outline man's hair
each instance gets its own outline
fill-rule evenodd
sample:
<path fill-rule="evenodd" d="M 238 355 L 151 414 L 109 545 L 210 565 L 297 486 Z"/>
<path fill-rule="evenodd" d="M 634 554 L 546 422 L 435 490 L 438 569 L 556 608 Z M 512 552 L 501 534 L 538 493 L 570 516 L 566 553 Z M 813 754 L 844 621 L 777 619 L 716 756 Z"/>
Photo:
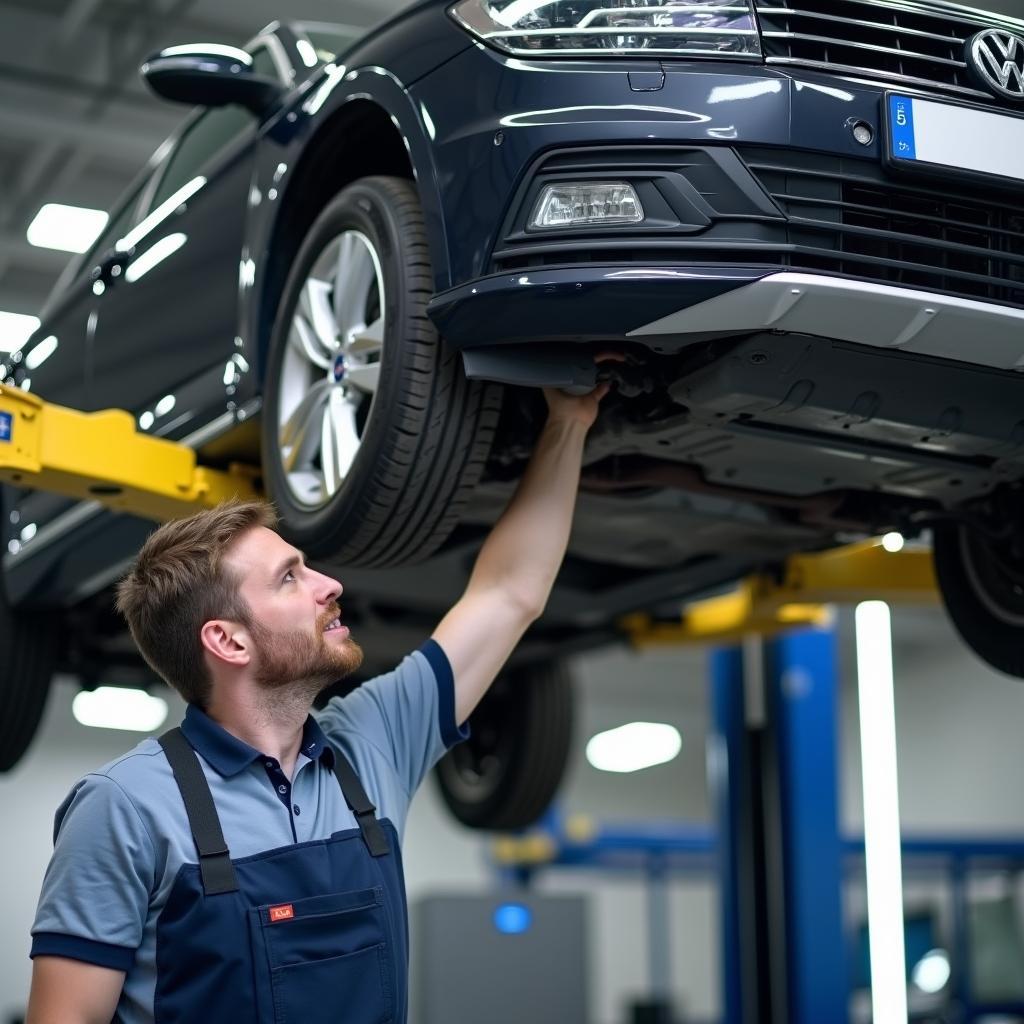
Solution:
<path fill-rule="evenodd" d="M 240 581 L 224 563 L 225 552 L 241 535 L 256 527 L 276 528 L 278 518 L 270 505 L 261 502 L 232 500 L 209 510 L 161 525 L 145 542 L 131 571 L 117 587 L 117 607 L 127 621 L 134 640 L 149 665 L 187 701 L 205 708 L 211 695 L 212 679 L 206 665 L 200 635 L 204 622 L 220 618 L 250 623 L 252 611 L 238 590 Z"/>

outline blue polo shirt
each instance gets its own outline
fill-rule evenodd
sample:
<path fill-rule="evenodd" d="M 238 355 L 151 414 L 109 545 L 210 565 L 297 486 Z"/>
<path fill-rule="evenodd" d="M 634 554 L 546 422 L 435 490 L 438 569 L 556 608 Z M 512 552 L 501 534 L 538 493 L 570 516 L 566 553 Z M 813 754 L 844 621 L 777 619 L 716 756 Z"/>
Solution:
<path fill-rule="evenodd" d="M 402 836 L 411 798 L 424 776 L 449 747 L 467 735 L 455 722 L 454 684 L 449 661 L 435 641 L 429 641 L 391 672 L 373 679 L 343 698 L 333 698 L 317 718 L 308 717 L 292 779 L 287 778 L 274 758 L 266 756 L 227 732 L 195 706 L 188 707 L 181 727 L 195 750 L 208 781 L 232 858 L 238 859 L 292 844 L 327 838 L 339 831 L 358 827 L 333 773 L 331 743 L 341 749 L 355 769 L 380 818 L 388 818 Z M 53 856 L 46 872 L 32 935 L 32 954 L 68 957 L 127 972 L 115 1019 L 120 1024 L 152 1022 L 156 975 L 156 923 L 182 865 L 196 863 L 197 856 L 185 808 L 164 752 L 155 739 L 149 737 L 125 755 L 79 781 L 56 813 Z"/>

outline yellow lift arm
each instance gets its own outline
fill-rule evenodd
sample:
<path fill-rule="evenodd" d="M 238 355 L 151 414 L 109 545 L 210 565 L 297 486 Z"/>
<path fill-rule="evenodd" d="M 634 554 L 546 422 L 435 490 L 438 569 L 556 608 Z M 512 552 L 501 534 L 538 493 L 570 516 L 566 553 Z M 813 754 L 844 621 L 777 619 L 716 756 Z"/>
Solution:
<path fill-rule="evenodd" d="M 930 550 L 888 552 L 879 541 L 868 541 L 820 553 L 790 556 L 779 579 L 759 574 L 746 579 L 736 591 L 688 604 L 679 622 L 657 622 L 644 612 L 620 620 L 635 647 L 644 648 L 739 641 L 749 634 L 770 635 L 790 628 L 828 625 L 831 615 L 828 605 L 876 599 L 895 604 L 935 605 L 939 599 Z"/>
<path fill-rule="evenodd" d="M 252 467 L 234 464 L 224 471 L 198 465 L 195 451 L 187 446 L 137 432 L 132 414 L 119 410 L 85 413 L 45 402 L 36 396 L 13 387 L 0 385 L 0 481 L 21 487 L 51 491 L 71 498 L 96 500 L 109 507 L 159 521 L 180 517 L 234 497 L 249 499 L 261 496 L 257 487 L 258 471 Z"/>

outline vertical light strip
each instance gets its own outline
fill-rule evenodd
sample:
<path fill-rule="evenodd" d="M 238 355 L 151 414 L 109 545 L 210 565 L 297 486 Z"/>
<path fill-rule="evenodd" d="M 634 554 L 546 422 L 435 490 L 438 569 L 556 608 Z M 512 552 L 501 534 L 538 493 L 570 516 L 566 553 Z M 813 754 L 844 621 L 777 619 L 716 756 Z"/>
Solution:
<path fill-rule="evenodd" d="M 901 861 L 890 609 L 883 601 L 870 601 L 859 604 L 855 612 L 862 770 L 870 961 L 872 989 L 872 1017 L 874 1024 L 907 1024 L 907 1006 Z"/>

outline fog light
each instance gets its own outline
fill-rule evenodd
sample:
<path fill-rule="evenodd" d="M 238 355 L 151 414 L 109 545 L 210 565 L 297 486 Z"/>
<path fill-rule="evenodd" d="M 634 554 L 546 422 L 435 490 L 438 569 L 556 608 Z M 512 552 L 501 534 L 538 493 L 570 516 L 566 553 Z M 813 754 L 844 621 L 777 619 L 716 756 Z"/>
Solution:
<path fill-rule="evenodd" d="M 626 183 L 605 183 L 563 184 L 545 186 L 538 199 L 529 223 L 530 228 L 545 229 L 607 224 L 633 224 L 643 221 L 644 215 L 640 201 L 633 187 Z"/>

